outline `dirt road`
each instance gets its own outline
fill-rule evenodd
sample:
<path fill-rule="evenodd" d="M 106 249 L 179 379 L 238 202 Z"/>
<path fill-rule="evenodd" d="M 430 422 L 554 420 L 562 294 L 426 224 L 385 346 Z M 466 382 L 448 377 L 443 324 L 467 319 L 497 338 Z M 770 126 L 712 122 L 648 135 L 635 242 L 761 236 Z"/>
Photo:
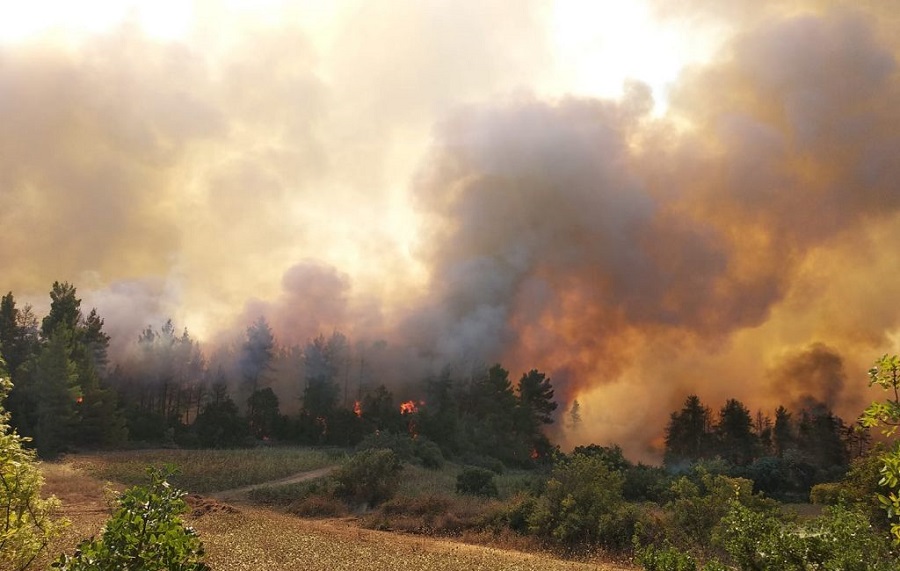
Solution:
<path fill-rule="evenodd" d="M 249 492 L 255 490 L 268 487 L 272 487 L 297 483 L 313 480 L 327 476 L 339 466 L 331 465 L 320 469 L 296 473 L 286 477 L 256 484 L 216 492 L 208 495 L 219 500 L 232 500 L 237 499 Z"/>

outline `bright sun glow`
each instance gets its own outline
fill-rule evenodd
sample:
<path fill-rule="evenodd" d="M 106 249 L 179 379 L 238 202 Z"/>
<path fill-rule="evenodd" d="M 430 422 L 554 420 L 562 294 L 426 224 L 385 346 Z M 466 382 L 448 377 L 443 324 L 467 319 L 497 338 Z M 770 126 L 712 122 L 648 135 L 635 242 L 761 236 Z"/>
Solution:
<path fill-rule="evenodd" d="M 193 4 L 182 0 L 91 0 L 68 1 L 52 0 L 31 0 L 27 2 L 12 3 L 5 7 L 0 18 L 0 41 L 13 42 L 49 34 L 75 39 L 107 30 L 125 21 L 137 22 L 148 36 L 163 40 L 182 38 L 188 33 L 193 17 Z"/>
<path fill-rule="evenodd" d="M 624 80 L 637 79 L 652 87 L 658 111 L 664 108 L 667 86 L 675 80 L 685 65 L 707 59 L 714 44 L 713 30 L 706 30 L 702 33 L 692 32 L 670 22 L 664 24 L 653 19 L 647 4 L 637 1 L 601 0 L 557 0 L 553 5 L 550 27 L 556 63 L 561 82 L 571 92 L 581 95 L 615 97 L 621 94 Z"/>

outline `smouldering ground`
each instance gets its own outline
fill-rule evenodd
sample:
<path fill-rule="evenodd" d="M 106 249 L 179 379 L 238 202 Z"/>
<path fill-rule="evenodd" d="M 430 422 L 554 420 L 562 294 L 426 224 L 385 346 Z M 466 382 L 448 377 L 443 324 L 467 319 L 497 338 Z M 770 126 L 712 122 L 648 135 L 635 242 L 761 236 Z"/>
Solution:
<path fill-rule="evenodd" d="M 202 515 L 187 517 L 188 523 L 198 530 L 206 548 L 209 563 L 214 571 L 257 571 L 332 570 L 351 569 L 355 571 L 440 570 L 512 571 L 523 570 L 615 571 L 630 568 L 608 565 L 597 565 L 561 560 L 538 554 L 530 554 L 437 539 L 361 529 L 350 520 L 312 521 L 258 507 L 238 504 L 236 513 L 223 510 L 204 510 Z M 104 482 L 68 460 L 58 463 L 45 463 L 42 467 L 46 480 L 45 493 L 56 495 L 62 502 L 62 513 L 73 522 L 64 535 L 50 547 L 35 568 L 41 569 L 61 551 L 72 552 L 79 539 L 98 533 L 108 514 Z"/>

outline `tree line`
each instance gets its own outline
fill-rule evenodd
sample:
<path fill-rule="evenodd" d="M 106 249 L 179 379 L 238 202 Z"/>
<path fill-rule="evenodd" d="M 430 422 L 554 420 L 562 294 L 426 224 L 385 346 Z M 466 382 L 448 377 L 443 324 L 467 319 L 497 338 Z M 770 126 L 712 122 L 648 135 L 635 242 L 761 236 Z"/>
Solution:
<path fill-rule="evenodd" d="M 117 447 L 130 441 L 152 445 L 178 445 L 188 447 L 231 447 L 266 441 L 306 444 L 352 446 L 374 433 L 403 434 L 434 442 L 445 456 L 490 459 L 524 466 L 551 454 L 553 447 L 543 431 L 557 407 L 551 380 L 537 369 L 526 372 L 515 382 L 501 365 L 474 367 L 463 375 L 448 369 L 427 379 L 385 379 L 404 392 L 402 400 L 361 361 L 352 395 L 349 384 L 352 349 L 348 338 L 339 332 L 315 337 L 302 346 L 280 347 L 264 317 L 249 325 L 237 347 L 208 358 L 186 329 L 180 332 L 170 319 L 161 328 L 146 327 L 122 361 L 113 364 L 109 357 L 110 338 L 96 309 L 84 314 L 75 286 L 55 281 L 50 290 L 50 311 L 40 322 L 30 306 L 19 308 L 11 291 L 0 300 L 0 353 L 6 361 L 14 387 L 7 402 L 14 427 L 32 439 L 40 455 L 51 456 L 78 447 Z M 272 385 L 292 385 L 298 402 L 282 403 Z"/>
<path fill-rule="evenodd" d="M 694 394 L 686 398 L 681 409 L 672 413 L 666 428 L 664 464 L 671 471 L 683 471 L 699 463 L 719 463 L 718 471 L 753 480 L 755 490 L 780 499 L 806 501 L 812 486 L 824 482 L 835 482 L 844 476 L 852 458 L 861 456 L 867 451 L 870 441 L 869 432 L 854 424 L 849 426 L 826 405 L 813 399 L 808 399 L 793 412 L 780 405 L 774 412 L 774 419 L 760 411 L 753 415 L 743 403 L 736 399 L 727 399 L 717 415 Z"/>

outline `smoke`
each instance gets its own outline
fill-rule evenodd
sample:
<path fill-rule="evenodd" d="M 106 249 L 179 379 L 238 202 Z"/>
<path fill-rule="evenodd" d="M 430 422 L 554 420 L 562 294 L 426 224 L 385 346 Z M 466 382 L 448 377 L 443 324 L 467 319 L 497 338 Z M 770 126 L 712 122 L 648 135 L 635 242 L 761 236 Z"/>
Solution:
<path fill-rule="evenodd" d="M 209 21 L 222 24 L 229 41 L 158 42 L 130 24 L 69 46 L 46 43 L 0 44 L 0 286 L 29 301 L 43 297 L 54 279 L 74 282 L 88 307 L 97 306 L 120 352 L 126 350 L 142 328 L 172 319 L 202 341 L 212 363 L 238 342 L 248 325 L 263 315 L 282 345 L 301 346 L 318 334 L 346 333 L 354 356 L 344 384 L 389 382 L 396 386 L 441 369 L 501 361 L 514 377 L 534 367 L 549 373 L 565 410 L 577 396 L 583 421 L 578 435 L 557 434 L 566 444 L 619 442 L 631 455 L 653 458 L 667 416 L 692 392 L 714 408 L 731 396 L 759 409 L 816 397 L 851 418 L 864 398 L 864 371 L 874 355 L 896 350 L 900 318 L 895 236 L 900 219 L 900 157 L 897 18 L 884 18 L 882 3 L 858 8 L 837 2 L 759 4 L 735 2 L 656 3 L 664 17 L 693 26 L 720 26 L 728 32 L 708 61 L 688 67 L 670 88 L 666 111 L 659 114 L 647 85 L 632 80 L 617 100 L 562 95 L 546 88 L 554 63 L 539 2 L 511 11 L 502 3 L 456 3 L 454 10 L 410 0 L 340 10 L 320 29 L 286 17 L 283 23 L 242 27 L 212 10 Z"/>
<path fill-rule="evenodd" d="M 820 343 L 815 343 L 805 349 L 787 356 L 770 375 L 770 384 L 772 392 L 789 408 L 798 409 L 811 402 L 820 402 L 832 409 L 838 402 L 847 380 L 841 356 L 832 348 Z"/>

